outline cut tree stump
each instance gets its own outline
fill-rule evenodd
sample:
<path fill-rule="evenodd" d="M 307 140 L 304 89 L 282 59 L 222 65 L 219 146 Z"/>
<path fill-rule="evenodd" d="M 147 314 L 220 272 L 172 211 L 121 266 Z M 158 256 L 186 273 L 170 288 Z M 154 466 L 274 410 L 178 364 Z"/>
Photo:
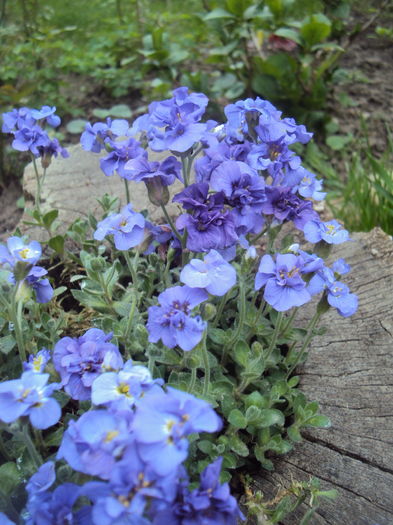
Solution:
<path fill-rule="evenodd" d="M 113 197 L 118 197 L 122 205 L 126 204 L 124 180 L 117 175 L 107 176 L 100 170 L 99 161 L 100 157 L 104 156 L 85 151 L 78 145 L 67 147 L 70 156 L 66 158 L 54 158 L 47 171 L 42 191 L 42 197 L 41 210 L 45 212 L 55 209 L 59 210 L 58 222 L 59 226 L 57 233 L 63 234 L 74 220 L 80 217 L 85 218 L 90 212 L 97 218 L 102 217 L 102 209 L 97 200 L 102 198 L 106 192 Z M 148 210 L 150 219 L 155 222 L 163 216 L 160 208 L 151 204 L 148 198 L 145 183 L 129 181 L 131 203 L 136 211 Z M 23 180 L 23 189 L 27 208 L 33 208 L 36 185 L 36 179 L 32 162 L 25 169 Z M 47 240 L 48 236 L 44 229 L 26 226 L 23 221 L 32 219 L 25 213 L 19 226 L 23 232 L 28 234 L 30 238 L 40 241 Z M 148 150 L 150 161 L 161 161 L 168 156 L 166 152 L 155 152 Z M 177 181 L 170 188 L 172 195 L 184 188 L 181 181 Z M 169 213 L 177 213 L 179 208 L 176 204 L 168 204 Z M 43 172 L 38 161 L 39 172 Z"/>
<path fill-rule="evenodd" d="M 332 428 L 325 430 L 303 430 L 304 442 L 297 444 L 291 454 L 275 458 L 275 472 L 263 472 L 255 481 L 254 488 L 263 492 L 266 499 L 272 499 L 293 480 L 306 480 L 313 476 L 320 479 L 322 489 L 338 489 L 338 498 L 333 501 L 323 501 L 310 523 L 314 525 L 393 525 L 393 243 L 392 238 L 377 228 L 369 233 L 352 234 L 353 241 L 334 247 L 329 259 L 333 261 L 342 257 L 352 266 L 352 272 L 342 278 L 359 297 L 359 311 L 351 318 L 342 318 L 332 309 L 323 316 L 321 324 L 327 327 L 327 332 L 313 340 L 307 362 L 297 370 L 301 378 L 301 389 L 309 400 L 319 401 L 321 412 L 331 418 Z M 307 508 L 304 504 L 298 511 L 282 521 L 282 525 L 297 525 Z M 307 308 L 302 316 L 310 318 L 311 309 Z"/>

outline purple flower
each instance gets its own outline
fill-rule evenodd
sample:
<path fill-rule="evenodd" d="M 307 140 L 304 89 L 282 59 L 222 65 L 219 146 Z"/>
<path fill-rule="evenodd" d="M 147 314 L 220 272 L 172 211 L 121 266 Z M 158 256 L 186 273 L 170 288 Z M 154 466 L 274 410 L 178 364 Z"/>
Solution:
<path fill-rule="evenodd" d="M 136 129 L 143 130 L 147 132 L 151 149 L 155 151 L 160 151 L 169 150 L 180 153 L 185 152 L 191 148 L 196 142 L 200 141 L 207 129 L 207 125 L 198 122 L 203 114 L 207 105 L 208 101 L 207 97 L 201 93 L 196 93 L 188 94 L 188 87 L 182 87 L 173 91 L 173 98 L 158 102 L 153 102 L 149 107 L 149 115 L 140 117 L 134 125 Z"/>
<path fill-rule="evenodd" d="M 16 525 L 15 522 L 11 521 L 3 512 L 0 512 L 0 521 L 1 525 Z"/>
<path fill-rule="evenodd" d="M 274 187 L 266 187 L 266 191 L 267 201 L 263 205 L 262 212 L 268 215 L 273 214 L 275 218 L 282 222 L 287 221 L 292 221 L 297 228 L 302 230 L 307 222 L 311 220 L 318 220 L 318 213 L 312 208 L 312 204 L 310 201 L 306 201 L 293 194 L 290 188 Z"/>
<path fill-rule="evenodd" d="M 156 162 L 149 162 L 146 157 L 140 156 L 127 162 L 125 168 L 129 174 L 128 176 L 129 180 L 148 182 L 150 179 L 158 177 L 160 178 L 162 183 L 166 186 L 173 184 L 176 178 L 182 181 L 181 172 L 181 163 L 173 156 L 166 158 L 162 163 Z"/>
<path fill-rule="evenodd" d="M 30 270 L 26 278 L 25 282 L 34 290 L 36 297 L 37 303 L 47 303 L 52 299 L 54 291 L 48 279 L 46 278 L 42 279 L 43 276 L 47 274 L 47 272 L 44 268 L 37 266 L 33 266 Z"/>
<path fill-rule="evenodd" d="M 167 476 L 160 476 L 140 458 L 134 441 L 130 441 L 121 460 L 117 463 L 112 473 L 109 483 L 92 482 L 85 484 L 82 489 L 83 495 L 87 497 L 94 502 L 92 513 L 94 524 L 99 525 L 127 524 L 140 525 L 147 525 L 152 522 L 143 517 L 147 511 L 150 515 L 152 507 L 158 507 L 172 502 L 175 497 L 177 489 L 177 468 Z"/>
<path fill-rule="evenodd" d="M 113 235 L 115 245 L 117 249 L 122 251 L 127 250 L 138 245 L 143 241 L 144 237 L 145 220 L 142 214 L 133 211 L 131 203 L 123 207 L 120 213 L 116 214 L 112 214 L 97 224 L 97 228 L 94 234 L 94 239 L 102 241 L 107 235 Z"/>
<path fill-rule="evenodd" d="M 59 126 L 61 122 L 60 116 L 55 115 L 56 107 L 42 106 L 41 110 L 32 109 L 30 115 L 36 120 L 46 119 L 47 124 L 55 128 Z"/>
<path fill-rule="evenodd" d="M 98 405 L 104 405 L 108 408 L 115 411 L 128 410 L 149 390 L 155 386 L 163 384 L 163 380 L 159 379 L 153 380 L 149 371 L 146 367 L 138 365 L 133 365 L 131 361 L 127 361 L 122 369 L 118 372 L 106 372 L 97 377 L 93 383 L 91 399 L 93 404 Z"/>
<path fill-rule="evenodd" d="M 7 264 L 12 267 L 14 266 L 17 261 L 24 262 L 33 265 L 40 259 L 42 252 L 40 243 L 36 241 L 32 241 L 26 245 L 22 238 L 14 236 L 7 239 L 7 247 L 0 245 L 0 264 Z"/>
<path fill-rule="evenodd" d="M 47 490 L 52 486 L 55 481 L 56 477 L 55 470 L 55 463 L 52 461 L 48 461 L 42 465 L 38 470 L 29 480 L 26 486 L 26 489 L 30 496 L 35 495 L 38 493 L 43 492 Z"/>
<path fill-rule="evenodd" d="M 191 317 L 191 312 L 195 307 L 208 298 L 208 294 L 204 290 L 197 288 L 191 288 L 187 286 L 175 286 L 166 290 L 159 295 L 158 300 L 161 306 L 151 306 L 148 310 L 148 319 L 147 328 L 149 332 L 149 341 L 155 343 L 161 339 L 164 345 L 172 349 L 177 345 L 185 351 L 190 351 L 201 341 L 203 333 L 206 328 L 206 324 L 199 316 Z"/>
<path fill-rule="evenodd" d="M 13 148 L 18 151 L 30 151 L 36 157 L 40 157 L 40 150 L 45 147 L 49 145 L 50 140 L 46 132 L 40 127 L 40 126 L 36 125 L 30 128 L 25 127 L 19 130 L 14 133 L 14 139 L 12 143 Z"/>
<path fill-rule="evenodd" d="M 130 440 L 130 423 L 128 418 L 124 417 L 124 412 L 121 416 L 104 410 L 93 410 L 84 413 L 77 421 L 70 421 L 68 428 L 65 432 L 57 455 L 57 459 L 65 459 L 74 470 L 105 479 L 109 479 L 117 461 L 122 455 L 126 446 Z"/>
<path fill-rule="evenodd" d="M 41 429 L 45 429 L 57 423 L 61 415 L 61 409 L 57 401 L 50 397 L 54 390 L 58 389 L 60 385 L 53 383 L 46 385 L 50 374 L 41 374 L 29 371 L 23 373 L 20 379 L 11 380 L 0 383 L 0 419 L 7 423 L 12 422 L 23 416 L 29 416 L 31 424 L 35 427 Z"/>
<path fill-rule="evenodd" d="M 265 115 L 271 118 L 273 117 L 279 120 L 281 113 L 269 102 L 258 97 L 255 99 L 250 99 L 250 98 L 235 102 L 237 103 L 227 105 L 224 110 L 226 116 L 228 120 L 225 127 L 227 136 L 233 139 L 240 141 L 244 141 L 244 135 L 252 134 L 252 124 L 256 125 L 258 123 L 260 115 Z"/>
<path fill-rule="evenodd" d="M 230 145 L 225 142 L 221 142 L 204 150 L 204 157 L 197 159 L 194 164 L 197 182 L 209 182 L 213 171 L 224 162 L 229 160 L 245 162 L 252 143 L 246 142 L 239 144 Z"/>
<path fill-rule="evenodd" d="M 264 298 L 275 310 L 282 312 L 288 310 L 294 306 L 301 306 L 310 300 L 311 296 L 301 276 L 302 269 L 304 264 L 303 259 L 292 254 L 276 254 L 276 263 L 270 255 L 264 255 L 261 260 L 255 280 L 255 290 L 258 290 L 265 285 Z"/>
<path fill-rule="evenodd" d="M 106 139 L 108 138 L 112 140 L 118 137 L 128 135 L 129 125 L 127 121 L 123 119 L 115 119 L 113 121 L 108 117 L 106 123 L 100 122 L 94 124 L 86 123 L 85 130 L 81 136 L 80 142 L 84 150 L 99 153 L 105 146 Z"/>
<path fill-rule="evenodd" d="M 230 493 L 230 489 L 228 483 L 221 484 L 219 479 L 222 462 L 222 458 L 218 458 L 204 469 L 200 476 L 200 486 L 191 492 L 186 486 L 179 486 L 179 493 L 176 501 L 163 511 L 157 513 L 153 522 L 156 525 L 163 523 L 167 523 L 173 525 L 236 525 L 239 519 L 246 520 L 239 508 L 236 500 Z"/>
<path fill-rule="evenodd" d="M 146 155 L 146 151 L 141 147 L 139 142 L 132 138 L 127 139 L 126 141 L 116 142 L 111 141 L 107 142 L 111 149 L 110 153 L 105 157 L 100 160 L 100 167 L 106 176 L 110 176 L 117 172 L 120 177 L 130 180 L 130 174 L 125 166 L 129 160 L 137 157 Z"/>
<path fill-rule="evenodd" d="M 301 162 L 300 158 L 293 153 L 288 147 L 283 138 L 276 140 L 271 139 L 269 134 L 264 133 L 264 137 L 263 142 L 252 147 L 247 159 L 251 167 L 257 170 L 267 170 L 273 178 L 282 170 L 286 168 L 295 169 L 299 167 Z"/>
<path fill-rule="evenodd" d="M 51 357 L 50 351 L 44 348 L 35 355 L 30 355 L 28 361 L 23 363 L 23 371 L 31 371 L 37 373 L 42 373 L 44 370 Z"/>
<path fill-rule="evenodd" d="M 167 393 L 151 391 L 145 395 L 144 402 L 138 406 L 132 425 L 140 456 L 158 475 L 164 476 L 175 470 L 186 459 L 188 452 L 188 442 L 186 438 L 189 434 L 203 432 L 215 432 L 221 429 L 222 423 L 210 405 L 205 401 L 196 398 L 192 395 L 169 387 Z"/>
<path fill-rule="evenodd" d="M 344 275 L 350 272 L 351 268 L 342 257 L 332 264 L 332 268 L 334 272 L 340 275 Z"/>
<path fill-rule="evenodd" d="M 173 198 L 173 202 L 181 202 L 185 209 L 192 210 L 192 214 L 184 214 L 179 216 L 176 223 L 177 228 L 181 230 L 185 229 L 188 234 L 186 247 L 190 250 L 197 252 L 205 252 L 213 249 L 222 250 L 231 246 L 237 242 L 238 238 L 235 228 L 235 220 L 233 214 L 224 208 L 225 194 L 221 192 L 208 196 L 208 184 L 204 183 L 192 184 Z"/>
<path fill-rule="evenodd" d="M 356 295 L 351 293 L 347 285 L 339 281 L 337 281 L 334 272 L 329 268 L 323 266 L 311 279 L 307 288 L 312 295 L 325 291 L 328 303 L 334 308 L 336 308 L 339 314 L 344 317 L 348 317 L 352 315 L 357 311 L 358 305 L 358 299 Z M 345 270 L 349 267 L 345 264 L 333 265 L 336 269 L 335 271 L 339 268 Z"/>
<path fill-rule="evenodd" d="M 188 286 L 192 288 L 200 288 L 204 289 L 210 294 L 218 296 L 223 296 L 236 282 L 236 271 L 216 250 L 212 250 L 205 256 L 203 261 L 199 259 L 192 259 L 182 270 L 180 276 L 180 280 Z"/>
<path fill-rule="evenodd" d="M 46 525 L 61 524 L 91 523 L 91 521 L 82 521 L 82 518 L 87 516 L 86 509 L 88 513 L 90 510 L 85 507 L 73 513 L 73 507 L 80 494 L 80 487 L 72 483 L 64 483 L 56 488 L 53 492 L 40 491 L 29 494 L 29 498 L 27 502 L 27 506 L 28 516 L 24 525 Z"/>
<path fill-rule="evenodd" d="M 266 201 L 265 186 L 264 179 L 246 164 L 242 162 L 232 161 L 225 161 L 212 173 L 210 181 L 211 187 L 217 191 L 222 191 L 226 197 L 225 202 L 234 208 L 232 211 L 237 229 L 237 234 L 258 233 L 262 230 L 264 219 L 261 212 L 262 208 L 262 204 Z"/>
<path fill-rule="evenodd" d="M 73 399 L 82 400 L 86 400 L 90 399 L 91 393 L 91 386 L 93 382 L 102 372 L 110 370 L 117 370 L 122 367 L 123 361 L 118 349 L 115 345 L 108 342 L 111 338 L 113 334 L 106 334 L 101 330 L 93 328 L 87 331 L 84 335 L 77 338 L 65 337 L 61 338 L 56 344 L 54 349 L 53 360 L 54 366 L 61 376 L 62 384 L 65 390 Z"/>
<path fill-rule="evenodd" d="M 348 240 L 349 240 L 349 232 L 343 228 L 343 227 L 338 221 L 334 220 L 323 222 L 312 220 L 305 224 L 303 229 L 306 240 L 313 243 L 317 243 L 321 241 L 324 241 L 329 244 L 339 244 Z"/>
<path fill-rule="evenodd" d="M 56 157 L 60 155 L 64 158 L 68 158 L 69 154 L 67 150 L 61 146 L 57 138 L 53 138 L 55 139 L 50 140 L 47 144 L 38 148 L 41 158 L 42 156 L 42 161 L 43 167 L 47 168 L 49 166 L 52 156 Z"/>
<path fill-rule="evenodd" d="M 35 125 L 35 120 L 31 114 L 31 108 L 23 107 L 18 109 L 14 109 L 9 112 L 3 113 L 2 116 L 3 123 L 2 128 L 3 133 L 13 133 L 17 129 L 21 129 L 25 127 L 29 128 Z"/>

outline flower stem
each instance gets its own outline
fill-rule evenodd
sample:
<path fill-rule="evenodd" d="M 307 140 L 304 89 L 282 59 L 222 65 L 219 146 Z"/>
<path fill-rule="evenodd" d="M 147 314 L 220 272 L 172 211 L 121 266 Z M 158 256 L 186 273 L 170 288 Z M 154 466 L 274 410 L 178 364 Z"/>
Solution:
<path fill-rule="evenodd" d="M 193 392 L 195 386 L 196 380 L 196 371 L 197 371 L 195 367 L 194 366 L 191 370 L 191 379 L 188 388 L 188 392 L 191 393 Z"/>
<path fill-rule="evenodd" d="M 201 347 L 201 350 L 204 367 L 205 376 L 204 378 L 203 393 L 204 398 L 208 395 L 210 383 L 210 367 L 208 354 L 206 346 L 206 342 L 207 332 L 205 329 L 203 336 Z"/>
<path fill-rule="evenodd" d="M 124 181 L 126 197 L 126 203 L 129 204 L 130 202 L 130 195 L 128 181 L 127 179 L 123 179 Z"/>
<path fill-rule="evenodd" d="M 277 341 L 279 336 L 281 332 L 281 328 L 283 317 L 283 313 L 279 311 L 277 318 L 277 320 L 272 339 L 271 340 L 271 341 L 265 358 L 267 362 L 268 360 L 276 346 Z"/>
<path fill-rule="evenodd" d="M 217 310 L 217 312 L 213 323 L 212 326 L 214 328 L 216 327 L 218 323 L 221 318 L 223 312 L 228 299 L 228 293 L 226 293 L 220 300 Z"/>
<path fill-rule="evenodd" d="M 22 425 L 22 433 L 23 440 L 26 446 L 30 456 L 37 469 L 42 465 L 43 461 L 32 440 L 29 433 L 28 424 L 26 423 Z"/>
<path fill-rule="evenodd" d="M 129 254 L 126 250 L 123 253 L 126 260 L 127 265 L 130 272 L 134 288 L 135 288 L 136 291 L 138 287 L 138 281 L 136 268 L 138 261 L 139 256 L 139 252 L 137 250 L 133 261 L 131 261 Z"/>
<path fill-rule="evenodd" d="M 16 296 L 19 286 L 22 283 L 17 283 L 14 293 L 12 295 L 10 307 L 10 316 L 13 323 L 14 324 L 15 336 L 20 357 L 22 364 L 27 360 L 23 334 L 21 326 L 22 317 L 23 309 L 23 304 L 22 300 L 17 301 Z"/>
<path fill-rule="evenodd" d="M 182 237 L 176 228 L 176 227 L 172 219 L 168 213 L 164 204 L 161 204 L 161 208 L 167 221 L 171 228 L 173 232 L 181 243 L 183 247 L 183 239 Z"/>
<path fill-rule="evenodd" d="M 227 357 L 227 353 L 230 348 L 234 346 L 238 340 L 241 334 L 245 319 L 246 315 L 246 305 L 245 284 L 241 275 L 239 281 L 239 299 L 240 303 L 239 314 L 239 318 L 237 326 L 235 331 L 233 335 L 224 347 L 222 356 L 221 361 L 222 366 L 225 366 Z"/>
<path fill-rule="evenodd" d="M 41 190 L 41 181 L 37 166 L 36 160 L 34 156 L 32 156 L 33 165 L 36 179 L 36 188 L 35 203 L 35 207 L 39 212 L 40 210 Z"/>
<path fill-rule="evenodd" d="M 310 343 L 313 336 L 313 332 L 322 314 L 322 313 L 317 311 L 312 318 L 309 324 L 305 340 L 301 348 L 296 357 L 296 359 L 289 369 L 287 375 L 288 379 L 298 364 L 300 363 L 303 356 Z M 291 351 L 287 356 L 287 360 L 291 356 Z"/>
<path fill-rule="evenodd" d="M 294 319 L 298 311 L 298 307 L 294 307 L 291 314 L 288 319 L 284 326 L 283 325 L 282 333 L 285 334 L 287 330 L 291 327 Z"/>

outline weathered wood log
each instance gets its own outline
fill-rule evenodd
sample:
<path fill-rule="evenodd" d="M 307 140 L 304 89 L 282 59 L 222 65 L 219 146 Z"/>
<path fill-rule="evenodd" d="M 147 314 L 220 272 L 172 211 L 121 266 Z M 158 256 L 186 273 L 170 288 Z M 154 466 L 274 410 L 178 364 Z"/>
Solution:
<path fill-rule="evenodd" d="M 301 377 L 301 388 L 308 398 L 319 401 L 322 413 L 330 417 L 333 426 L 326 430 L 308 430 L 302 433 L 306 441 L 297 445 L 290 454 L 276 459 L 274 473 L 262 473 L 255 483 L 255 488 L 262 491 L 269 500 L 294 480 L 305 480 L 313 476 L 319 478 L 323 489 L 338 489 L 338 498 L 334 501 L 324 501 L 311 520 L 312 525 L 393 525 L 393 240 L 378 228 L 369 233 L 359 233 L 352 236 L 354 241 L 334 247 L 330 260 L 344 257 L 353 269 L 344 280 L 359 297 L 359 310 L 353 317 L 345 319 L 332 310 L 325 315 L 322 322 L 327 328 L 327 332 L 313 340 L 308 360 L 299 370 Z M 297 525 L 307 508 L 304 504 L 298 511 L 283 521 L 283 525 Z"/>

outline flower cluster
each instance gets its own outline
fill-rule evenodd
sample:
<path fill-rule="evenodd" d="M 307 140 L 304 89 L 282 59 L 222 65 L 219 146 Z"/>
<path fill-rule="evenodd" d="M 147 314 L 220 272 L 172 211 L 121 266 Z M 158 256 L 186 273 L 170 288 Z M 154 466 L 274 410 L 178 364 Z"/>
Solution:
<path fill-rule="evenodd" d="M 2 115 L 3 120 L 2 131 L 6 133 L 11 133 L 14 137 L 12 144 L 13 148 L 19 151 L 30 151 L 34 157 L 41 157 L 43 166 L 46 167 L 50 164 L 51 157 L 60 155 L 65 158 L 69 156 L 68 152 L 60 146 L 58 139 L 51 139 L 45 130 L 40 126 L 45 123 L 54 128 L 59 126 L 61 122 L 60 118 L 55 114 L 56 107 L 43 106 L 40 110 L 23 107 L 19 109 L 15 109 Z"/>
<path fill-rule="evenodd" d="M 58 450 L 57 459 L 66 461 L 71 468 L 93 478 L 82 485 L 63 483 L 50 490 L 56 482 L 55 463 L 48 460 L 31 478 L 26 487 L 28 494 L 26 524 L 55 523 L 63 520 L 103 525 L 126 523 L 157 524 L 173 515 L 173 523 L 197 525 L 212 515 L 217 523 L 236 523 L 238 518 L 243 518 L 235 499 L 230 494 L 228 485 L 219 483 L 221 460 L 217 460 L 201 473 L 200 488 L 189 491 L 190 480 L 182 463 L 187 459 L 189 447 L 188 435 L 204 432 L 215 432 L 221 429 L 221 420 L 207 402 L 196 398 L 192 395 L 169 387 L 163 391 L 163 381 L 153 379 L 148 369 L 128 361 L 116 371 L 103 371 L 99 375 L 92 370 L 91 402 L 98 407 L 84 413 L 76 420 L 70 421 Z M 48 407 L 47 390 L 57 388 L 61 385 L 50 385 L 42 388 L 48 378 L 47 374 L 24 372 L 21 382 L 4 382 L 0 391 L 0 413 L 4 422 L 14 420 L 20 415 L 29 415 L 36 428 L 46 428 L 59 420 L 60 406 L 54 416 L 54 407 Z M 75 361 L 75 353 L 81 358 L 78 362 L 85 371 L 92 363 L 92 352 L 96 356 L 95 363 L 112 354 L 107 364 L 113 363 L 113 344 L 107 343 L 108 337 L 98 329 L 91 329 L 79 339 L 64 338 L 55 346 L 54 363 L 62 362 L 62 366 Z M 46 410 L 45 426 L 36 424 L 44 420 L 37 415 L 37 392 L 40 393 L 40 415 Z M 73 378 L 74 384 L 81 380 Z"/>
<path fill-rule="evenodd" d="M 14 236 L 7 239 L 7 245 L 0 245 L 0 265 L 4 265 L 5 268 L 12 271 L 9 277 L 9 281 L 20 289 L 23 284 L 35 292 L 37 302 L 41 303 L 45 303 L 50 301 L 53 295 L 53 290 L 48 279 L 44 277 L 48 272 L 43 268 L 36 265 L 41 256 L 42 252 L 40 244 L 36 241 L 32 241 L 26 245 L 22 238 Z"/>

